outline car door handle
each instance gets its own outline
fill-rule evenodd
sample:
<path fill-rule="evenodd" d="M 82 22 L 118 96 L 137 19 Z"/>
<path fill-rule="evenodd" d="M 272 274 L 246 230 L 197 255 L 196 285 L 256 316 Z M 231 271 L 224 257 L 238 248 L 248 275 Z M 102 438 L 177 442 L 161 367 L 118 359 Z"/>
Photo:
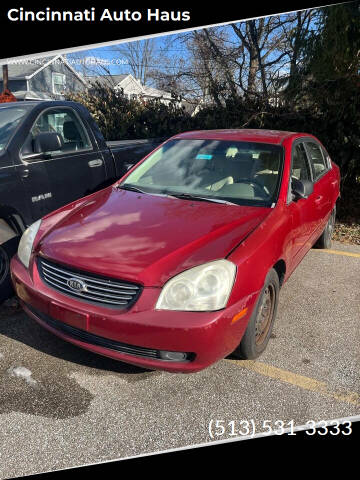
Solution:
<path fill-rule="evenodd" d="M 96 160 L 92 160 L 88 162 L 89 167 L 91 167 L 92 168 L 101 166 L 103 163 L 104 162 L 100 159 L 94 159 Z"/>
<path fill-rule="evenodd" d="M 320 203 L 323 197 L 323 196 L 320 195 L 316 197 L 315 202 L 316 203 Z"/>
<path fill-rule="evenodd" d="M 21 172 L 21 174 L 20 174 L 22 178 L 27 178 L 29 175 L 29 169 L 22 169 Z"/>

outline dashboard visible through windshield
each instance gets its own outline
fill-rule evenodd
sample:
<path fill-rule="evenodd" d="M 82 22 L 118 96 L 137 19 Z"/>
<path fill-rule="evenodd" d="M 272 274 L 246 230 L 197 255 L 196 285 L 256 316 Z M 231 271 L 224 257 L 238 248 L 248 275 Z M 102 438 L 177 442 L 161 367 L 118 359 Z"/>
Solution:
<path fill-rule="evenodd" d="M 222 200 L 237 204 L 246 204 L 264 206 L 271 206 L 277 199 L 280 185 L 283 161 L 283 147 L 271 144 L 238 141 L 199 139 L 175 139 L 167 142 L 150 156 L 131 173 L 119 187 L 137 190 L 146 193 L 165 194 L 178 196 L 182 198 L 193 198 L 200 197 L 204 199 Z"/>

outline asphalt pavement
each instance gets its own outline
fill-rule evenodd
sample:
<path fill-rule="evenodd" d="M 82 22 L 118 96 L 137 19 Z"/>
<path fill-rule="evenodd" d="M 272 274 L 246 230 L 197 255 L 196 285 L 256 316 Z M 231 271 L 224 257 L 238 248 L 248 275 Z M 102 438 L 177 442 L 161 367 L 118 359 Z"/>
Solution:
<path fill-rule="evenodd" d="M 19 309 L 10 305 L 0 307 L 0 478 L 19 476 L 220 440 L 226 440 L 246 433 L 247 421 L 250 433 L 261 433 L 269 427 L 276 428 L 303 425 L 310 420 L 319 421 L 360 415 L 360 247 L 335 243 L 331 251 L 311 250 L 281 290 L 277 319 L 267 350 L 257 361 L 244 362 L 228 358 L 198 373 L 186 375 L 144 370 L 104 358 L 70 345 L 45 331 Z"/>

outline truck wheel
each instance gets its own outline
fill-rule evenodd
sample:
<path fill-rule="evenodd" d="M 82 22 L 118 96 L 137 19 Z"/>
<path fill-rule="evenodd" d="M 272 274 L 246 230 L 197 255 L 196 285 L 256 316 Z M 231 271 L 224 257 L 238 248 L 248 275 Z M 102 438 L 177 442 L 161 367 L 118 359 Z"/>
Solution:
<path fill-rule="evenodd" d="M 332 235 L 334 230 L 336 213 L 336 208 L 334 205 L 334 208 L 331 213 L 330 217 L 327 223 L 323 232 L 315 244 L 315 247 L 323 249 L 330 249 L 332 244 Z"/>
<path fill-rule="evenodd" d="M 236 358 L 245 359 L 255 359 L 264 351 L 268 343 L 272 330 L 276 314 L 279 296 L 280 284 L 277 272 L 271 268 L 266 278 L 262 291 L 261 291 L 244 335 L 239 345 L 233 354 Z"/>
<path fill-rule="evenodd" d="M 9 298 L 13 293 L 13 289 L 11 281 L 10 272 L 10 261 L 12 257 L 16 252 L 18 247 L 19 237 L 15 237 L 0 246 L 0 303 Z"/>

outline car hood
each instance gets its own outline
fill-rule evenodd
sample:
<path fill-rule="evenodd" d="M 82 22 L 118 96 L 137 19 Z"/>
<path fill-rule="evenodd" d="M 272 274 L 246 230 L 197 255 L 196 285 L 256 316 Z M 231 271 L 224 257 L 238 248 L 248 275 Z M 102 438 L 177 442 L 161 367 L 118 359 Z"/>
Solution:
<path fill-rule="evenodd" d="M 81 270 L 140 283 L 146 286 L 160 286 L 175 274 L 197 265 L 225 257 L 251 232 L 261 223 L 271 210 L 271 208 L 230 205 L 200 201 L 187 200 L 122 190 L 111 187 L 91 196 L 88 200 L 73 208 L 54 225 L 47 216 L 47 221 L 52 225 L 50 229 L 44 232 L 35 250 L 41 255 L 60 263 Z"/>

